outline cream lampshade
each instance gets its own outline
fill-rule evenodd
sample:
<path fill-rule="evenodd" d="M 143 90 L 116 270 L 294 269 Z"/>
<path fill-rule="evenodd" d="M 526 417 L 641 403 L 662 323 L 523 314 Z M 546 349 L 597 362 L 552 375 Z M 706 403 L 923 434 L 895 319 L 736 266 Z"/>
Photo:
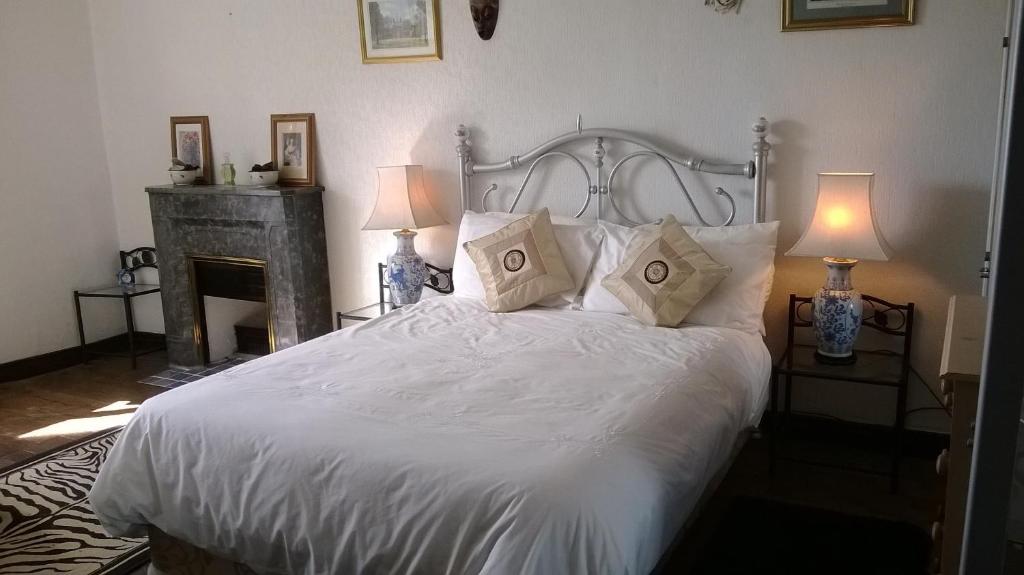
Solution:
<path fill-rule="evenodd" d="M 388 258 L 387 280 L 390 288 L 392 303 L 397 306 L 415 303 L 420 299 L 427 272 L 423 258 L 416 253 L 414 245 L 415 230 L 447 223 L 432 206 L 427 196 L 424 183 L 422 166 L 416 165 L 378 167 L 378 194 L 374 210 L 362 230 L 378 230 L 397 229 L 395 235 L 398 241 L 397 251 Z"/>
<path fill-rule="evenodd" d="M 817 203 L 812 221 L 801 238 L 785 255 L 823 257 L 828 273 L 826 283 L 814 296 L 814 327 L 818 348 L 816 356 L 822 363 L 845 364 L 852 363 L 857 359 L 853 350 L 863 316 L 863 307 L 860 293 L 853 289 L 850 272 L 860 259 L 885 261 L 889 259 L 885 244 L 874 220 L 871 204 L 871 195 L 874 173 L 820 173 L 819 178 Z"/>

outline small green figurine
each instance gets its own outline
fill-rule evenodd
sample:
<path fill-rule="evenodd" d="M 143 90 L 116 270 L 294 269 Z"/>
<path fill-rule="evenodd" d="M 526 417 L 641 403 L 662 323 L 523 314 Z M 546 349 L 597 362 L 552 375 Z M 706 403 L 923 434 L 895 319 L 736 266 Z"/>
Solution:
<path fill-rule="evenodd" d="M 235 179 L 236 171 L 234 166 L 231 162 L 229 153 L 224 153 L 224 162 L 222 165 L 222 175 L 225 185 L 235 185 Z"/>

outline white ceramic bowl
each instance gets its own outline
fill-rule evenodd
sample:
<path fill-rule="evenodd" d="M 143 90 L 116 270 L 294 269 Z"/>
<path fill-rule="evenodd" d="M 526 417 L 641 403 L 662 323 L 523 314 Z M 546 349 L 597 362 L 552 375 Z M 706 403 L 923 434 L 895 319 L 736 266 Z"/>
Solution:
<path fill-rule="evenodd" d="M 249 172 L 249 176 L 252 184 L 257 185 L 273 185 L 277 183 L 279 176 L 279 171 L 264 171 L 262 172 Z"/>
<path fill-rule="evenodd" d="M 198 170 L 182 171 L 169 170 L 168 172 L 170 175 L 172 183 L 176 185 L 188 185 L 193 183 L 196 179 Z"/>

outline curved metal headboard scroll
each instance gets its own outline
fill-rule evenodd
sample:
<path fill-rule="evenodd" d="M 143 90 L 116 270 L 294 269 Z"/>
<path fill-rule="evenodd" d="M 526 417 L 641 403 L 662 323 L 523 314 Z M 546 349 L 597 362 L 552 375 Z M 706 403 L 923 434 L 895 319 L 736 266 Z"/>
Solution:
<path fill-rule="evenodd" d="M 672 163 L 665 156 L 649 151 L 643 150 L 629 154 L 621 159 L 613 168 L 609 175 L 607 184 L 609 204 L 621 218 L 633 225 L 641 225 L 623 214 L 615 202 L 613 193 L 614 189 L 613 182 L 620 168 L 629 160 L 639 157 L 652 157 L 660 160 L 667 167 L 688 203 L 691 209 L 703 226 L 711 226 L 703 216 L 694 202 L 689 192 Z M 736 212 L 736 205 L 733 197 L 720 187 L 715 189 L 717 194 L 726 198 L 730 206 L 730 212 L 724 223 L 719 226 L 728 226 L 733 222 Z"/>
<path fill-rule="evenodd" d="M 754 124 L 753 160 L 742 163 L 716 163 L 672 153 L 643 137 L 626 131 L 611 129 L 583 129 L 578 125 L 577 130 L 555 138 L 521 155 L 512 156 L 504 162 L 488 164 L 477 163 L 473 158 L 468 128 L 461 124 L 455 132 L 460 144 L 456 148 L 460 164 L 460 182 L 463 209 L 472 209 L 472 179 L 475 175 L 515 170 L 528 166 L 526 177 L 513 199 L 510 211 L 514 211 L 539 164 L 550 159 L 568 160 L 580 168 L 586 177 L 585 201 L 575 217 L 581 217 L 589 207 L 593 196 L 597 196 L 597 218 L 603 218 L 601 197 L 606 196 L 611 207 L 619 217 L 631 224 L 639 224 L 623 214 L 616 203 L 613 194 L 615 178 L 622 166 L 634 158 L 643 157 L 654 158 L 658 164 L 666 166 L 697 219 L 705 226 L 711 225 L 699 210 L 676 168 L 681 166 L 695 172 L 741 177 L 754 180 L 754 222 L 764 222 L 767 178 L 766 165 L 771 146 L 766 139 L 768 124 L 763 117 Z M 604 143 L 606 139 L 630 143 L 641 149 L 622 157 L 605 177 L 604 167 L 606 154 Z M 590 159 L 595 166 L 596 184 L 582 161 L 574 154 L 558 149 L 581 140 L 592 140 L 595 145 Z M 721 225 L 731 225 L 735 219 L 736 205 L 732 196 L 721 187 L 717 187 L 714 192 L 729 203 L 729 215 Z M 486 212 L 488 196 L 498 188 L 493 183 L 484 193 L 481 199 L 481 206 Z"/>

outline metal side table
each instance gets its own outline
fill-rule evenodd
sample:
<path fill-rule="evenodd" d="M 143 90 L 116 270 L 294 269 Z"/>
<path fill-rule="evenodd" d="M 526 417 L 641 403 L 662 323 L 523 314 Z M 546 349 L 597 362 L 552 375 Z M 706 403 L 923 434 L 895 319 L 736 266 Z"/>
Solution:
<path fill-rule="evenodd" d="M 140 347 L 135 327 L 132 300 L 136 297 L 160 292 L 160 286 L 153 284 L 137 284 L 132 286 L 112 287 L 89 290 L 74 290 L 74 297 L 77 323 L 83 362 L 87 361 L 91 355 L 126 357 L 131 359 L 132 370 L 137 367 L 137 357 L 166 348 L 164 343 L 146 343 Z M 127 352 L 90 349 L 86 343 L 81 304 L 82 298 L 98 298 L 121 299 L 123 303 L 127 330 L 128 348 Z"/>
<path fill-rule="evenodd" d="M 906 413 L 907 392 L 910 370 L 909 355 L 911 347 L 914 316 L 914 304 L 895 304 L 867 295 L 863 295 L 864 311 L 862 326 L 902 339 L 902 353 L 885 351 L 857 351 L 857 362 L 850 365 L 827 365 L 819 363 L 814 358 L 815 346 L 795 344 L 796 329 L 813 327 L 812 320 L 801 317 L 801 312 L 806 309 L 807 316 L 812 305 L 812 298 L 790 294 L 787 347 L 780 360 L 773 366 L 770 393 L 771 432 L 770 437 L 770 464 L 773 472 L 778 459 L 845 469 L 889 477 L 891 490 L 895 493 L 898 489 L 903 436 Z M 886 472 L 860 467 L 778 455 L 777 450 L 781 434 L 792 413 L 791 402 L 793 383 L 796 378 L 828 380 L 892 388 L 895 392 L 896 410 L 895 420 L 892 426 L 892 451 L 890 467 Z M 779 385 L 785 385 L 783 414 L 779 412 Z"/>

